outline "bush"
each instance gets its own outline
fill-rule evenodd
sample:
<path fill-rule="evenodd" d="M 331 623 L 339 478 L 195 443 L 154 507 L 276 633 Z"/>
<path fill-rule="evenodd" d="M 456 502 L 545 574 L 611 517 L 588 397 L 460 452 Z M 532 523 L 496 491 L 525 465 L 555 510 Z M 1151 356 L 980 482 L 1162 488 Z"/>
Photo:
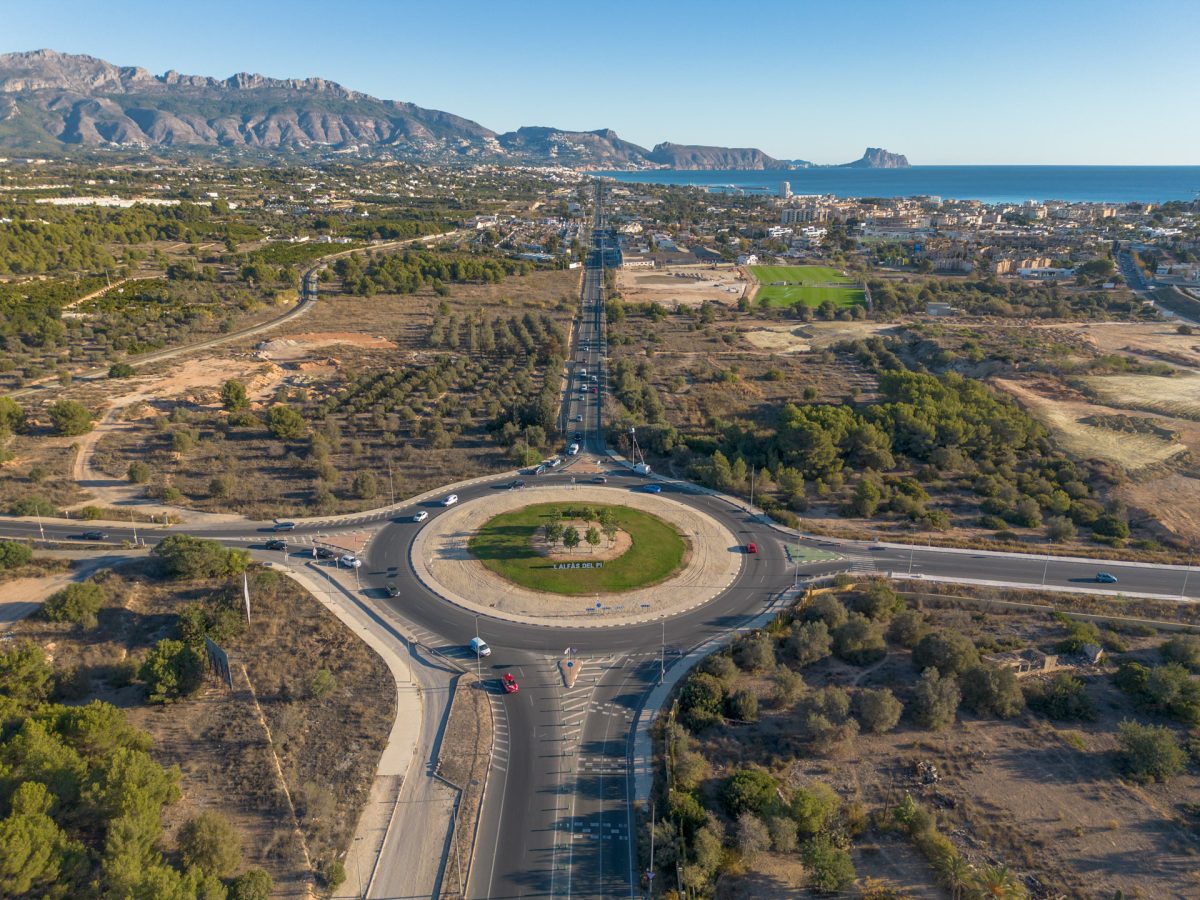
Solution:
<path fill-rule="evenodd" d="M 714 676 L 704 673 L 696 673 L 689 676 L 686 680 L 680 694 L 680 712 L 683 722 L 692 730 L 699 730 L 713 723 L 720 717 L 723 706 L 725 690 L 723 684 Z"/>
<path fill-rule="evenodd" d="M 269 411 L 266 418 L 266 425 L 272 436 L 279 440 L 294 440 L 303 436 L 306 430 L 306 424 L 302 416 L 294 410 L 284 405 L 275 405 Z"/>
<path fill-rule="evenodd" d="M 346 881 L 346 872 L 343 863 L 338 860 L 331 860 L 325 864 L 322 873 L 322 877 L 326 886 L 331 893 L 336 891 Z"/>
<path fill-rule="evenodd" d="M 1050 683 L 1033 689 L 1028 698 L 1029 705 L 1037 711 L 1050 718 L 1058 720 L 1093 720 L 1096 714 L 1094 703 L 1086 692 L 1083 681 L 1067 673 L 1060 673 Z"/>
<path fill-rule="evenodd" d="M 30 547 L 20 542 L 5 540 L 0 540 L 0 570 L 15 568 L 29 564 L 32 560 L 32 551 Z"/>
<path fill-rule="evenodd" d="M 841 799 L 828 784 L 818 781 L 813 781 L 795 791 L 789 804 L 788 811 L 800 834 L 807 836 L 812 836 L 825 830 L 837 814 L 841 806 Z"/>
<path fill-rule="evenodd" d="M 146 683 L 149 703 L 169 703 L 188 695 L 198 689 L 203 679 L 203 662 L 197 650 L 181 641 L 167 639 L 160 640 L 141 667 L 139 677 Z"/>
<path fill-rule="evenodd" d="M 270 900 L 274 885 L 271 876 L 265 871 L 261 869 L 250 869 L 240 874 L 229 884 L 227 900 Z"/>
<path fill-rule="evenodd" d="M 926 634 L 918 643 L 913 651 L 913 664 L 918 670 L 935 669 L 942 675 L 957 676 L 979 662 L 979 654 L 972 641 L 966 636 L 958 632 L 950 630 Z"/>
<path fill-rule="evenodd" d="M 9 507 L 9 515 L 22 517 L 39 516 L 52 516 L 57 512 L 56 507 L 46 498 L 39 494 L 31 494 L 13 501 Z"/>
<path fill-rule="evenodd" d="M 798 832 L 796 822 L 788 816 L 774 816 L 767 823 L 772 849 L 778 853 L 791 853 L 795 851 L 798 845 Z"/>
<path fill-rule="evenodd" d="M 836 630 L 834 637 L 834 647 L 836 655 L 853 665 L 864 666 L 872 664 L 882 659 L 887 653 L 880 624 L 860 613 L 856 612 L 841 626 Z"/>
<path fill-rule="evenodd" d="M 92 417 L 88 409 L 78 402 L 70 400 L 58 400 L 49 407 L 48 412 L 56 432 L 61 435 L 74 436 L 89 432 L 92 428 Z"/>
<path fill-rule="evenodd" d="M 42 616 L 49 621 L 74 623 L 89 629 L 95 626 L 97 614 L 107 598 L 106 592 L 102 586 L 92 581 L 73 583 L 52 595 L 46 600 L 41 609 Z"/>
<path fill-rule="evenodd" d="M 746 811 L 762 816 L 769 814 L 778 805 L 777 794 L 779 787 L 777 780 L 766 772 L 755 769 L 743 769 L 728 778 L 721 790 L 721 801 L 730 817 L 735 819 Z"/>
<path fill-rule="evenodd" d="M 797 665 L 801 667 L 807 666 L 827 657 L 831 652 L 833 643 L 828 626 L 824 621 L 794 622 L 787 643 L 790 655 Z"/>
<path fill-rule="evenodd" d="M 752 692 L 743 689 L 733 692 L 728 699 L 726 706 L 730 718 L 744 722 L 756 722 L 759 717 L 759 704 L 758 699 Z"/>
<path fill-rule="evenodd" d="M 852 611 L 860 613 L 871 619 L 887 620 L 904 608 L 904 602 L 886 581 L 874 580 L 867 585 L 865 589 L 850 598 L 850 607 Z"/>
<path fill-rule="evenodd" d="M 738 667 L 745 671 L 752 672 L 771 671 L 776 665 L 774 640 L 771 635 L 765 632 L 755 632 L 739 641 L 734 651 L 734 659 Z"/>
<path fill-rule="evenodd" d="M 118 362 L 111 365 L 108 371 L 108 378 L 112 379 L 125 378 L 135 375 L 136 371 L 133 366 L 123 362 Z"/>
<path fill-rule="evenodd" d="M 737 818 L 737 845 L 739 853 L 746 862 L 752 862 L 762 853 L 770 849 L 772 843 L 771 834 L 766 824 L 758 817 L 746 811 Z"/>
<path fill-rule="evenodd" d="M 719 653 L 708 656 L 699 666 L 699 671 L 713 676 L 719 680 L 726 689 L 736 680 L 739 671 L 738 667 L 730 656 L 724 653 Z"/>
<path fill-rule="evenodd" d="M 914 648 L 926 634 L 928 630 L 923 612 L 913 609 L 908 609 L 898 613 L 892 620 L 887 632 L 888 639 L 908 649 Z"/>
<path fill-rule="evenodd" d="M 239 834 L 228 819 L 218 813 L 204 812 L 186 822 L 180 832 L 179 843 L 181 860 L 186 867 L 196 867 L 207 874 L 226 876 L 240 865 L 242 855 Z"/>
<path fill-rule="evenodd" d="M 903 711 L 903 706 L 890 689 L 876 690 L 865 689 L 858 692 L 854 699 L 854 704 L 859 721 L 863 728 L 872 733 L 884 733 L 890 731 L 898 723 Z"/>
<path fill-rule="evenodd" d="M 909 708 L 912 717 L 920 726 L 934 730 L 939 730 L 952 724 L 955 720 L 961 695 L 957 684 L 953 678 L 941 676 L 936 668 L 931 667 L 924 671 L 917 682 Z"/>
<path fill-rule="evenodd" d="M 1176 663 L 1171 663 L 1151 669 L 1135 662 L 1124 662 L 1113 678 L 1118 687 L 1132 695 L 1150 710 L 1170 716 L 1188 725 L 1200 725 L 1200 682 L 1193 679 L 1187 669 Z"/>
<path fill-rule="evenodd" d="M 1118 734 L 1119 760 L 1122 770 L 1136 781 L 1143 783 L 1166 781 L 1183 770 L 1186 760 L 1186 754 L 1180 746 L 1173 731 L 1165 726 L 1143 725 L 1127 719 L 1120 724 Z"/>
<path fill-rule="evenodd" d="M 848 613 L 845 607 L 839 599 L 831 594 L 822 594 L 813 599 L 803 610 L 801 614 L 801 620 L 805 622 L 822 621 L 831 632 L 848 620 Z"/>
<path fill-rule="evenodd" d="M 810 884 L 819 893 L 835 893 L 845 890 L 854 882 L 856 874 L 852 860 L 848 852 L 836 846 L 828 837 L 819 836 L 806 843 L 803 852 L 804 865 L 810 874 Z"/>
<path fill-rule="evenodd" d="M 1179 664 L 1194 672 L 1200 671 L 1200 635 L 1188 633 L 1175 635 L 1161 645 L 1159 651 L 1165 662 Z"/>
<path fill-rule="evenodd" d="M 336 679 L 329 669 L 325 668 L 320 668 L 313 676 L 310 683 L 310 695 L 315 699 L 320 700 L 328 696 L 336 687 Z"/>
<path fill-rule="evenodd" d="M 187 579 L 208 578 L 236 575 L 244 571 L 250 560 L 248 551 L 226 548 L 215 540 L 202 539 L 182 534 L 173 534 L 161 541 L 152 551 L 161 561 L 166 572 L 171 577 Z"/>
<path fill-rule="evenodd" d="M 1008 668 L 982 664 L 973 667 L 964 672 L 960 680 L 962 703 L 977 714 L 994 716 L 1006 719 L 1018 715 L 1024 706 L 1024 696 L 1015 672 Z"/>
<path fill-rule="evenodd" d="M 360 472 L 355 477 L 353 481 L 352 488 L 354 495 L 360 499 L 368 500 L 373 499 L 377 496 L 378 490 L 378 483 L 376 477 L 371 472 Z"/>
<path fill-rule="evenodd" d="M 33 704 L 43 701 L 49 696 L 53 674 L 53 669 L 45 651 L 39 646 L 29 641 L 22 642 L 5 650 L 0 644 L 0 697 L 12 698 L 18 702 Z"/>
<path fill-rule="evenodd" d="M 1060 653 L 1078 653 L 1085 645 L 1092 644 L 1100 645 L 1101 641 L 1100 632 L 1095 623 L 1088 621 L 1080 621 L 1067 619 L 1066 623 L 1068 630 L 1068 635 L 1058 644 L 1057 648 Z"/>
<path fill-rule="evenodd" d="M 805 688 L 804 680 L 799 674 L 784 666 L 779 666 L 773 676 L 773 701 L 778 708 L 789 708 L 794 704 Z"/>

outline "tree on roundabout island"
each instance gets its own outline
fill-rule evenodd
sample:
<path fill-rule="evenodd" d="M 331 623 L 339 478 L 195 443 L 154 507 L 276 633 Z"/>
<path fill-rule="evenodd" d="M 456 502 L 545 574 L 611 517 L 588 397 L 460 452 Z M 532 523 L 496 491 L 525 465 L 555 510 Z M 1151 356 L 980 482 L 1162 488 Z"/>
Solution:
<path fill-rule="evenodd" d="M 672 525 L 643 510 L 624 506 L 576 506 L 569 503 L 541 503 L 499 514 L 484 524 L 468 542 L 468 549 L 481 564 L 498 576 L 532 590 L 568 595 L 623 592 L 655 584 L 671 576 L 683 563 L 688 547 L 685 539 Z M 617 554 L 601 561 L 594 559 L 604 533 Z M 579 557 L 572 556 L 584 542 L 589 546 Z"/>

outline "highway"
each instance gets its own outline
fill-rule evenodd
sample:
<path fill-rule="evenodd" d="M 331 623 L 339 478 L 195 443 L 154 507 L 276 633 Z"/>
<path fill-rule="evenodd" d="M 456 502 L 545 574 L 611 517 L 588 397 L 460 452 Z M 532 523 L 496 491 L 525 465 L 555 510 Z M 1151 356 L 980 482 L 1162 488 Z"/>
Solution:
<path fill-rule="evenodd" d="M 756 542 L 760 553 L 742 556 L 739 574 L 728 588 L 707 605 L 658 621 L 610 628 L 585 620 L 574 625 L 532 626 L 476 614 L 433 595 L 416 577 L 408 559 L 413 538 L 424 525 L 411 521 L 411 513 L 424 508 L 432 519 L 445 510 L 436 499 L 414 504 L 400 516 L 393 510 L 366 514 L 340 527 L 301 522 L 286 537 L 293 540 L 337 530 L 378 526 L 360 573 L 365 592 L 376 604 L 387 605 L 421 644 L 478 668 L 488 684 L 496 725 L 496 739 L 468 887 L 469 898 L 635 897 L 642 890 L 630 833 L 630 725 L 647 693 L 677 654 L 749 621 L 797 578 L 839 571 L 958 581 L 989 581 L 1065 590 L 1126 592 L 1190 598 L 1200 587 L 1200 579 L 1187 567 L 952 550 L 791 536 L 743 506 L 691 484 L 662 480 L 665 495 L 719 518 L 743 543 Z M 607 377 L 604 306 L 604 252 L 612 239 L 603 216 L 603 188 L 598 187 L 591 242 L 561 408 L 568 444 L 576 430 L 582 434 L 583 455 L 601 461 L 614 504 L 625 492 L 642 490 L 647 481 L 617 462 L 607 464 L 603 414 Z M 388 850 L 425 827 L 415 803 L 400 812 L 372 896 L 396 896 L 406 871 L 401 851 Z M 271 523 L 244 522 L 170 528 L 138 526 L 139 536 L 150 541 L 166 531 L 184 531 L 242 546 L 257 546 L 273 535 Z M 73 538 L 96 524 L 0 518 L 0 535 L 58 540 Z M 505 488 L 509 475 L 452 488 L 463 503 Z M 837 558 L 794 565 L 787 556 L 789 542 L 832 552 Z M 581 672 L 573 688 L 565 687 L 556 665 L 569 647 Z M 577 458 L 537 478 L 548 484 L 571 484 Z M 494 648 L 484 661 L 468 657 L 464 646 L 477 633 Z M 511 671 L 522 685 L 519 694 L 503 696 L 497 679 Z M 134 527 L 103 526 L 109 542 L 132 539 Z M 1114 574 L 1117 584 L 1096 584 L 1099 570 Z M 392 600 L 383 587 L 393 581 L 400 595 Z"/>

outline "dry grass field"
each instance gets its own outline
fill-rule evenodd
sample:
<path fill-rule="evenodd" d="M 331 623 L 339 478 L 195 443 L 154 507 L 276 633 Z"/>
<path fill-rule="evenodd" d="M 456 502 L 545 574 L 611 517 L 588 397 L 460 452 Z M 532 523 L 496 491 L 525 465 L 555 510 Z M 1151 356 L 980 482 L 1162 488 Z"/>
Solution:
<path fill-rule="evenodd" d="M 1165 440 L 1148 433 L 1129 433 L 1098 425 L 1087 424 L 1084 420 L 1092 417 L 1118 415 L 1122 411 L 1114 407 L 1103 406 L 1070 396 L 1049 383 L 1032 380 L 994 379 L 992 383 L 1013 396 L 1052 431 L 1061 446 L 1068 452 L 1081 458 L 1097 458 L 1111 463 L 1130 473 L 1136 473 L 1147 468 L 1160 465 L 1188 451 L 1188 447 L 1177 440 Z"/>
<path fill-rule="evenodd" d="M 1103 402 L 1128 409 L 1148 410 L 1183 419 L 1200 420 L 1200 371 L 1182 371 L 1172 377 L 1163 377 L 1148 375 L 1117 375 L 1095 376 L 1084 379 L 1085 383 Z"/>

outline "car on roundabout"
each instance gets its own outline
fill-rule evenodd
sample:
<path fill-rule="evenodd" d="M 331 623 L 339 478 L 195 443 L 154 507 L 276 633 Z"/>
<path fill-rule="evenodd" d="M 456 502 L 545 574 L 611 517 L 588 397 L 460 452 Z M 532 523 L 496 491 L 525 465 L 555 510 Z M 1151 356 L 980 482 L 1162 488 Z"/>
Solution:
<path fill-rule="evenodd" d="M 1095 578 L 1096 582 L 1100 583 L 1113 584 L 1118 583 L 1118 578 L 1110 573 L 1102 571 L 1096 574 Z"/>
<path fill-rule="evenodd" d="M 591 478 L 591 483 L 596 484 L 607 484 L 607 478 L 602 475 L 598 475 Z"/>
<path fill-rule="evenodd" d="M 526 486 L 526 481 L 519 479 L 510 482 L 505 486 L 509 490 L 518 490 Z"/>
<path fill-rule="evenodd" d="M 392 582 L 386 583 L 385 589 L 389 597 L 394 598 L 399 596 L 400 591 L 397 585 Z"/>
<path fill-rule="evenodd" d="M 471 639 L 468 646 L 473 653 L 479 657 L 487 657 L 491 655 L 491 649 L 485 641 L 478 637 Z"/>
<path fill-rule="evenodd" d="M 746 554 L 754 555 L 758 553 L 758 548 L 757 544 L 753 542 L 750 542 L 745 545 L 745 550 Z"/>
<path fill-rule="evenodd" d="M 501 680 L 504 692 L 507 694 L 514 694 L 519 692 L 519 685 L 514 677 L 511 673 L 505 673 Z"/>
<path fill-rule="evenodd" d="M 264 546 L 266 550 L 286 551 L 288 547 L 286 540 L 277 539 L 267 540 Z"/>
<path fill-rule="evenodd" d="M 337 563 L 339 567 L 345 567 L 355 569 L 362 567 L 362 560 L 354 554 L 346 554 L 338 558 Z"/>
<path fill-rule="evenodd" d="M 654 494 L 662 494 L 662 486 L 655 483 L 651 483 L 643 486 L 643 492 Z"/>
<path fill-rule="evenodd" d="M 420 510 L 412 516 L 412 522 L 419 523 L 426 521 L 429 516 L 428 510 Z"/>
<path fill-rule="evenodd" d="M 450 494 L 441 501 L 443 506 L 448 507 L 457 504 L 459 499 L 457 494 Z"/>

